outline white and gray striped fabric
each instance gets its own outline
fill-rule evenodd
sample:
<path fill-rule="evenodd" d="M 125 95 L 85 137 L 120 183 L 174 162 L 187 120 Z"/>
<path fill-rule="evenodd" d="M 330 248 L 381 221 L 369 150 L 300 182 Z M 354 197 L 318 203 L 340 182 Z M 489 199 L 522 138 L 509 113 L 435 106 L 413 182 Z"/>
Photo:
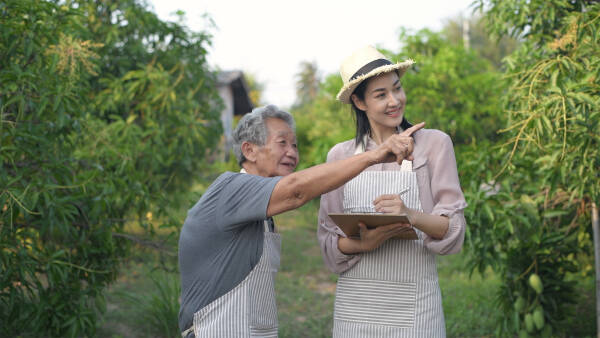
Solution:
<path fill-rule="evenodd" d="M 445 337 L 445 326 L 436 266 L 435 256 L 424 247 L 421 232 L 416 228 L 419 240 L 390 239 L 372 252 L 363 253 L 361 260 L 352 268 L 341 275 L 338 280 L 335 303 L 333 337 Z M 343 205 L 344 212 L 374 212 L 373 201 L 377 196 L 384 194 L 397 194 L 407 188 L 411 189 L 401 197 L 403 202 L 410 208 L 422 211 L 415 171 L 365 171 L 345 185 Z"/>
<path fill-rule="evenodd" d="M 193 331 L 196 337 L 200 338 L 231 337 L 278 337 L 278 324 L 276 303 L 274 287 L 275 275 L 279 268 L 280 262 L 281 240 L 280 235 L 270 231 L 266 220 L 262 255 L 258 263 L 245 279 L 231 291 L 211 303 L 194 314 L 193 325 Z M 181 334 L 185 337 L 187 330 Z"/>
<path fill-rule="evenodd" d="M 419 192 L 416 183 L 416 173 L 411 171 L 365 171 L 344 185 L 343 204 L 344 213 L 352 213 L 375 212 L 373 201 L 379 196 L 385 194 L 398 194 L 408 188 L 410 190 L 401 196 L 404 203 L 410 208 L 422 211 L 419 199 Z"/>

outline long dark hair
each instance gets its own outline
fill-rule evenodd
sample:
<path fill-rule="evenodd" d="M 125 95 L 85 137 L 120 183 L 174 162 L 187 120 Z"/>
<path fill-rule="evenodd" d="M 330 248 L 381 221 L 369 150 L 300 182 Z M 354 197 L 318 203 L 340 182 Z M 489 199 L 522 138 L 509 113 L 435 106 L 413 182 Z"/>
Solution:
<path fill-rule="evenodd" d="M 364 140 L 364 136 L 370 134 L 371 128 L 367 115 L 365 111 L 361 110 L 357 107 L 352 99 L 350 100 L 354 114 L 356 125 L 356 129 L 355 144 L 361 146 L 366 149 L 366 145 Z M 373 78 L 369 78 L 358 85 L 351 95 L 355 95 L 362 101 L 364 101 L 365 94 L 367 83 Z M 403 115 L 403 119 L 400 126 L 404 130 L 413 126 Z"/>

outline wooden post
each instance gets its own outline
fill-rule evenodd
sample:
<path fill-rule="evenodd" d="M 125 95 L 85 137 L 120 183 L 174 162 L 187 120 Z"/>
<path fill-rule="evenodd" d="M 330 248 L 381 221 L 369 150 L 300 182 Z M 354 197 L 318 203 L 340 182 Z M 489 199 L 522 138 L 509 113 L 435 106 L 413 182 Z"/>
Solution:
<path fill-rule="evenodd" d="M 595 259 L 596 291 L 596 313 L 597 333 L 597 337 L 600 338 L 600 225 L 597 207 L 595 202 L 592 202 L 592 223 L 593 233 L 594 247 Z"/>

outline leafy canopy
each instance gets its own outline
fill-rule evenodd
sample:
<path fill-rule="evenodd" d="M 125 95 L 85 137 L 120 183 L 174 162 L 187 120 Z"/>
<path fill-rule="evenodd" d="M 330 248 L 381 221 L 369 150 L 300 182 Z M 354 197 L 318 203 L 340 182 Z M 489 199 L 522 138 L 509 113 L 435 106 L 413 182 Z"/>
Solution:
<path fill-rule="evenodd" d="M 208 34 L 190 32 L 183 24 L 162 21 L 141 2 L 132 0 L 92 1 L 61 1 L 6 0 L 0 4 L 0 254 L 0 336 L 34 335 L 53 336 L 87 336 L 95 333 L 97 314 L 106 309 L 102 291 L 116 278 L 120 262 L 127 256 L 131 235 L 124 232 L 125 222 L 140 222 L 151 234 L 152 228 L 149 219 L 154 213 L 167 225 L 180 223 L 170 217 L 172 209 L 187 199 L 190 178 L 200 169 L 209 149 L 214 147 L 220 136 L 219 109 L 213 75 L 206 65 L 206 47 L 210 40 Z"/>

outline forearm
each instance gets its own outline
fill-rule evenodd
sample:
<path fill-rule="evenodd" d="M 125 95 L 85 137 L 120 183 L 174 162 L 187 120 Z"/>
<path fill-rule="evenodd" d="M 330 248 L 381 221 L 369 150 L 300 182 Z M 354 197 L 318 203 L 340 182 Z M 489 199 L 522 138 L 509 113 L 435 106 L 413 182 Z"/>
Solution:
<path fill-rule="evenodd" d="M 449 222 L 448 229 L 443 239 L 437 239 L 427 236 L 424 240 L 425 245 L 432 253 L 443 255 L 459 253 L 463 244 L 466 224 L 462 210 L 458 210 L 454 212 L 448 212 L 448 220 Z"/>
<path fill-rule="evenodd" d="M 338 248 L 342 253 L 347 255 L 361 253 L 365 251 L 362 247 L 361 245 L 361 241 L 358 239 L 349 238 L 340 236 L 338 239 Z"/>
<path fill-rule="evenodd" d="M 449 222 L 448 217 L 428 214 L 412 209 L 408 209 L 408 215 L 411 222 L 414 227 L 425 233 L 431 237 L 435 239 L 440 239 L 444 238 L 449 226 Z"/>
<path fill-rule="evenodd" d="M 340 251 L 338 244 L 338 238 L 344 238 L 342 231 L 334 225 L 329 225 L 320 219 L 317 232 L 317 236 L 325 265 L 333 272 L 339 274 L 349 269 L 357 263 L 361 257 L 360 255 L 348 255 Z"/>
<path fill-rule="evenodd" d="M 302 170 L 284 177 L 278 182 L 272 194 L 267 213 L 269 216 L 278 214 L 298 207 L 316 197 L 333 190 L 341 186 L 348 181 L 370 166 L 377 163 L 377 156 L 370 151 L 341 160 L 322 164 Z"/>
<path fill-rule="evenodd" d="M 350 157 L 342 160 L 326 163 L 306 169 L 294 174 L 299 176 L 297 187 L 299 193 L 306 196 L 307 201 L 337 188 L 341 186 L 359 174 L 365 169 L 372 165 L 378 163 L 372 153 L 368 152 Z"/>

